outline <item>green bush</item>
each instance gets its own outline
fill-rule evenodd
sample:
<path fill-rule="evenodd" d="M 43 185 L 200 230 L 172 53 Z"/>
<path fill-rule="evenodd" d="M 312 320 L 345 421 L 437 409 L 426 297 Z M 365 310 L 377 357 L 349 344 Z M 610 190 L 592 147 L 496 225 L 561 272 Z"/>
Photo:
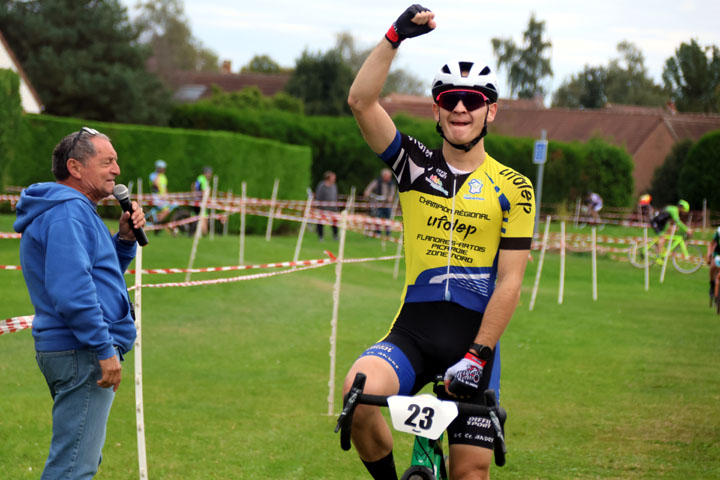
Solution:
<path fill-rule="evenodd" d="M 708 206 L 711 210 L 720 210 L 720 182 L 715 171 L 720 162 L 720 130 L 716 130 L 705 135 L 696 143 L 692 147 L 688 153 L 687 158 L 680 171 L 679 182 L 679 190 L 681 197 L 688 201 L 692 209 L 700 209 L 703 204 L 703 200 L 707 198 Z"/>
<path fill-rule="evenodd" d="M 674 204 L 680 199 L 679 184 L 680 173 L 689 153 L 693 145 L 693 140 L 687 139 L 678 142 L 674 144 L 671 151 L 665 159 L 663 164 L 655 170 L 652 181 L 650 191 L 654 204 L 658 206 L 663 206 L 669 204 Z"/>

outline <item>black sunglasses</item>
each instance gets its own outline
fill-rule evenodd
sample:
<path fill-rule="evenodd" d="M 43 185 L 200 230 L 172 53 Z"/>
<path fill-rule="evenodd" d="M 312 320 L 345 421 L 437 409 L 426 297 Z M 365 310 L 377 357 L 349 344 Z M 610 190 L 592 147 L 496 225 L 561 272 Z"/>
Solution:
<path fill-rule="evenodd" d="M 82 127 L 80 131 L 74 136 L 71 146 L 67 151 L 66 158 L 66 162 L 71 156 L 71 155 L 83 133 L 86 133 L 92 136 L 99 134 L 97 130 L 87 127 Z"/>
<path fill-rule="evenodd" d="M 435 100 L 438 105 L 445 110 L 452 111 L 461 100 L 468 111 L 474 111 L 484 106 L 488 102 L 488 98 L 480 92 L 465 90 L 449 90 L 439 94 Z"/>

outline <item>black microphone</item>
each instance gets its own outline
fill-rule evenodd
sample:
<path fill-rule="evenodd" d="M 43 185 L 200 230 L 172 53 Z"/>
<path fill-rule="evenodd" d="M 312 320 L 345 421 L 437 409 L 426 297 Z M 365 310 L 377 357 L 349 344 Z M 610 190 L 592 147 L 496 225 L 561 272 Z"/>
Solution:
<path fill-rule="evenodd" d="M 129 193 L 127 187 L 121 184 L 116 184 L 113 190 L 113 194 L 119 203 L 123 211 L 132 213 L 133 211 L 132 205 L 129 197 Z M 148 244 L 148 239 L 142 228 L 135 228 L 130 220 L 130 224 L 137 241 L 140 246 L 144 246 Z"/>

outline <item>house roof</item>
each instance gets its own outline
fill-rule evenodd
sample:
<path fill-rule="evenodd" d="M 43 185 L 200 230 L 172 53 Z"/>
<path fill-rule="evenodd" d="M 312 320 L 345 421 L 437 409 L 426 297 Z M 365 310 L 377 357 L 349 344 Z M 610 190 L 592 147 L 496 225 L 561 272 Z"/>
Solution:
<path fill-rule="evenodd" d="M 28 113 L 40 113 L 45 109 L 38 95 L 24 71 L 20 63 L 15 56 L 10 46 L 0 31 L 0 68 L 6 68 L 18 73 L 20 80 L 20 88 L 21 104 L 24 111 Z"/>
<path fill-rule="evenodd" d="M 283 90 L 290 77 L 289 73 L 272 74 L 250 73 L 216 73 L 181 71 L 175 73 L 172 83 L 175 90 L 174 98 L 183 101 L 195 101 L 201 98 L 208 98 L 211 94 L 211 86 L 216 85 L 225 92 L 232 92 L 241 90 L 248 87 L 255 86 L 266 96 L 272 96 Z"/>

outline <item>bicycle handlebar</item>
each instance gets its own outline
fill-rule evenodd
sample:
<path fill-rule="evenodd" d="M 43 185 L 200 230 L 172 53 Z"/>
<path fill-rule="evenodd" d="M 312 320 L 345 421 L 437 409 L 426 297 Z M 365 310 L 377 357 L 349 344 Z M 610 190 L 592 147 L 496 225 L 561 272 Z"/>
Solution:
<path fill-rule="evenodd" d="M 350 450 L 351 446 L 350 440 L 353 415 L 356 407 L 360 404 L 383 407 L 387 407 L 389 396 L 368 394 L 363 393 L 366 380 L 366 375 L 362 373 L 357 373 L 351 388 L 344 398 L 344 407 L 339 416 L 334 432 L 340 431 L 341 448 L 346 451 Z M 458 407 L 458 414 L 478 416 L 489 416 L 495 432 L 494 450 L 496 466 L 501 466 L 505 465 L 505 457 L 507 450 L 504 438 L 503 425 L 507 416 L 505 409 L 499 406 L 493 390 L 485 390 L 485 397 L 486 405 L 480 405 L 445 399 L 442 401 L 450 401 Z M 444 385 L 437 383 L 442 381 L 442 375 L 435 378 L 435 385 L 432 389 L 437 396 L 441 388 L 444 392 Z"/>

